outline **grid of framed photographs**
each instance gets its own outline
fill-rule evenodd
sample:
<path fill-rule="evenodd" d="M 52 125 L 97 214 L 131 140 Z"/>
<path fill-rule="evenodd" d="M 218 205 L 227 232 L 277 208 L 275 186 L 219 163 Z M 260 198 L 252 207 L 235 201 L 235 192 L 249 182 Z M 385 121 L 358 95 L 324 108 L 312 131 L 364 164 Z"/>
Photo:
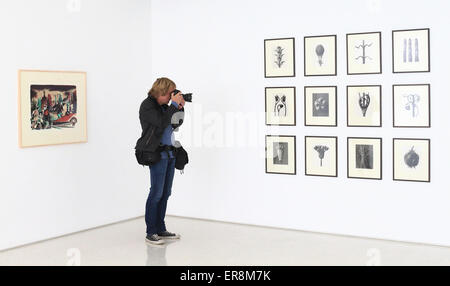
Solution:
<path fill-rule="evenodd" d="M 265 87 L 265 123 L 269 126 L 296 126 L 296 103 L 303 103 L 304 127 L 338 127 L 338 87 L 334 85 L 305 85 L 303 91 L 303 100 L 296 100 L 296 86 L 288 86 Z M 392 128 L 431 128 L 431 88 L 429 83 L 393 83 L 392 88 L 392 100 L 386 101 L 392 104 Z M 430 72 L 430 29 L 392 30 L 392 74 L 407 73 Z M 431 173 L 430 168 L 430 138 L 393 138 L 392 153 L 393 181 L 430 182 Z M 358 85 L 346 85 L 346 115 L 347 127 L 356 128 L 372 127 L 380 129 L 383 125 L 383 94 L 381 85 L 364 84 Z M 382 32 L 346 33 L 346 63 L 347 75 L 371 75 L 382 74 Z M 354 137 L 348 136 L 347 141 L 347 178 L 383 180 L 383 137 Z M 338 136 L 317 136 L 309 135 L 304 137 L 304 163 L 306 176 L 338 177 Z M 317 36 L 305 36 L 303 42 L 304 66 L 304 77 L 325 76 L 337 76 L 337 35 L 321 35 Z M 264 68 L 265 78 L 282 77 L 295 77 L 295 38 L 264 39 Z M 266 135 L 266 173 L 283 174 L 296 174 L 296 135 Z"/>

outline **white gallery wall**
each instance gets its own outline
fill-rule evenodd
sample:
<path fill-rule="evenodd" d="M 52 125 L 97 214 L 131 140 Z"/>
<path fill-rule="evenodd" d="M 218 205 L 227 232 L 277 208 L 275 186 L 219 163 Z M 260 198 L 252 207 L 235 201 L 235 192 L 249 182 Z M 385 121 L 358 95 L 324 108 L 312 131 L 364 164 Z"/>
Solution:
<path fill-rule="evenodd" d="M 187 103 L 185 123 L 177 136 L 189 152 L 190 160 L 184 175 L 176 174 L 168 212 L 174 215 L 311 231 L 443 245 L 450 246 L 450 230 L 446 224 L 450 215 L 449 161 L 450 155 L 448 125 L 450 121 L 449 70 L 450 64 L 449 49 L 450 5 L 448 1 L 378 1 L 374 0 L 322 1 L 282 1 L 154 0 L 151 8 L 152 62 L 152 78 L 167 76 L 174 79 L 181 91 L 194 92 L 193 104 Z M 392 74 L 392 29 L 431 28 L 431 73 Z M 422 83 L 431 84 L 431 129 L 392 128 L 392 84 Z M 392 180 L 392 141 L 394 137 L 431 138 L 431 183 L 398 182 Z M 346 85 L 382 85 L 383 128 L 346 128 Z M 345 33 L 370 32 L 382 32 L 382 75 L 346 75 Z M 383 137 L 383 181 L 347 179 L 347 137 Z M 304 127 L 303 87 L 307 85 L 336 85 L 338 89 L 338 127 Z M 337 76 L 303 77 L 303 36 L 337 34 Z M 304 135 L 338 136 L 338 178 L 304 176 Z M 296 86 L 297 127 L 284 127 L 264 126 L 264 88 L 271 86 Z M 297 176 L 265 174 L 264 147 L 266 134 L 296 135 Z M 295 37 L 296 49 L 296 78 L 264 78 L 264 39 Z"/>
<path fill-rule="evenodd" d="M 183 175 L 176 173 L 168 213 L 174 215 L 294 229 L 445 245 L 450 246 L 450 232 L 445 225 L 450 213 L 450 193 L 448 181 L 449 137 L 446 127 L 450 121 L 448 87 L 450 59 L 448 52 L 449 3 L 442 1 L 318 1 L 118 0 L 5 0 L 0 2 L 0 79 L 2 90 L 0 161 L 0 250 L 143 215 L 149 184 L 148 170 L 135 164 L 133 148 L 140 131 L 137 113 L 139 105 L 155 77 L 166 76 L 173 78 L 181 91 L 194 92 L 194 104 L 187 103 L 185 123 L 176 135 L 189 152 L 190 162 Z M 19 69 L 87 71 L 88 143 L 20 149 L 18 143 L 17 73 Z M 431 84 L 432 127 L 428 129 L 392 129 L 391 84 L 426 83 Z M 431 28 L 431 73 L 393 74 L 391 66 L 391 30 L 411 28 Z M 431 183 L 392 182 L 392 137 L 431 138 Z M 383 94 L 383 128 L 346 128 L 345 86 L 358 84 L 381 84 Z M 346 179 L 346 139 L 350 136 L 383 137 L 383 181 Z M 345 33 L 382 31 L 383 74 L 346 76 Z M 304 85 L 338 85 L 338 128 L 303 127 L 303 89 Z M 304 135 L 339 136 L 338 178 L 305 177 L 304 172 Z M 303 77 L 303 36 L 337 34 L 338 75 L 333 77 Z M 297 86 L 297 127 L 266 127 L 264 120 L 264 88 L 272 86 Z M 294 36 L 296 40 L 296 78 L 264 79 L 263 39 Z M 265 174 L 265 135 L 295 135 L 297 139 L 297 176 Z"/>
<path fill-rule="evenodd" d="M 140 132 L 138 113 L 139 105 L 151 84 L 150 41 L 150 2 L 142 0 L 84 0 L 80 1 L 52 0 L 2 0 L 0 4 L 0 79 L 2 90 L 2 109 L 0 116 L 2 127 L 0 146 L 0 250 L 143 215 L 149 182 L 147 171 L 135 163 L 133 147 Z M 17 76 L 19 69 L 87 71 L 88 143 L 20 149 L 18 145 Z"/>

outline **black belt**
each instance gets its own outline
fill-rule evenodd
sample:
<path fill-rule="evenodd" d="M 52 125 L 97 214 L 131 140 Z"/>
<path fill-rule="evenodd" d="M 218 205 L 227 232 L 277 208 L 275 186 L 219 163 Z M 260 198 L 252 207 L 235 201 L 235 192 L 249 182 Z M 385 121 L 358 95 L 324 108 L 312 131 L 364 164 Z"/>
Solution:
<path fill-rule="evenodd" d="M 159 145 L 158 150 L 161 152 L 166 152 L 168 157 L 170 157 L 169 151 L 175 151 L 175 147 L 171 145 Z"/>
<path fill-rule="evenodd" d="M 175 147 L 171 145 L 159 145 L 158 149 L 160 150 L 158 151 L 174 151 L 175 149 Z"/>

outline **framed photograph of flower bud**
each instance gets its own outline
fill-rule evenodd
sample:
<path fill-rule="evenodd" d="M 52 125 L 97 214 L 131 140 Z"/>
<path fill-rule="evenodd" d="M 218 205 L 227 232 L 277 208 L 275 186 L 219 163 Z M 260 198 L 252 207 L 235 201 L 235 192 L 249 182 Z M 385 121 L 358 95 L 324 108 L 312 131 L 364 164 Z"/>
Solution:
<path fill-rule="evenodd" d="M 381 85 L 356 85 L 354 86 L 347 86 L 347 127 L 382 127 L 382 106 Z"/>
<path fill-rule="evenodd" d="M 264 39 L 264 70 L 266 78 L 283 77 L 295 77 L 295 38 L 279 38 L 275 39 Z"/>
<path fill-rule="evenodd" d="M 430 172 L 430 139 L 399 138 L 393 138 L 393 180 L 398 181 L 430 182 L 431 173 Z"/>
<path fill-rule="evenodd" d="M 349 137 L 347 140 L 347 168 L 348 178 L 371 179 L 378 180 L 382 180 L 382 138 Z"/>
<path fill-rule="evenodd" d="M 346 40 L 347 44 L 347 75 L 366 74 L 380 74 L 382 71 L 382 65 L 381 32 L 371 32 L 367 33 L 359 33 L 347 34 Z"/>
<path fill-rule="evenodd" d="M 266 121 L 266 125 L 289 126 L 296 126 L 296 91 L 295 87 L 265 87 L 265 105 Z"/>
<path fill-rule="evenodd" d="M 304 37 L 304 76 L 337 76 L 337 39 L 336 35 L 324 35 L 322 36 L 310 36 Z"/>
<path fill-rule="evenodd" d="M 296 175 L 296 137 L 287 135 L 266 135 L 266 145 L 265 149 L 266 153 L 266 173 L 279 174 L 283 174 Z"/>
<path fill-rule="evenodd" d="M 393 73 L 402 73 L 425 72 L 430 72 L 430 31 L 429 27 L 424 29 L 398 30 L 392 31 L 392 53 Z"/>
<path fill-rule="evenodd" d="M 305 86 L 304 91 L 304 106 L 305 126 L 320 126 L 333 127 L 337 126 L 337 86 Z"/>
<path fill-rule="evenodd" d="M 338 175 L 337 166 L 338 162 L 337 137 L 313 136 L 305 136 L 305 175 L 310 176 L 314 176 L 337 177 Z"/>
<path fill-rule="evenodd" d="M 393 85 L 393 127 L 416 128 L 429 128 L 431 124 L 430 95 L 430 84 L 404 84 L 402 85 Z"/>

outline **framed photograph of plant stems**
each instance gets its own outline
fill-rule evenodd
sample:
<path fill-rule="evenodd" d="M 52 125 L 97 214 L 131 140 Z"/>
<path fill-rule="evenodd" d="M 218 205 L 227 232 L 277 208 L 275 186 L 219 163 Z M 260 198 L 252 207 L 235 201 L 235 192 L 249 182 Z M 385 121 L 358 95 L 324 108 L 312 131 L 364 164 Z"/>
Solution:
<path fill-rule="evenodd" d="M 86 78 L 86 72 L 57 71 L 19 70 L 19 93 L 18 97 L 19 107 L 19 147 L 26 147 L 87 142 Z"/>
<path fill-rule="evenodd" d="M 431 173 L 430 170 L 430 139 L 404 138 L 393 138 L 393 180 L 398 181 L 428 182 L 430 182 Z"/>
<path fill-rule="evenodd" d="M 324 35 L 322 36 L 310 36 L 304 37 L 304 76 L 337 76 L 337 39 L 336 35 Z"/>
<path fill-rule="evenodd" d="M 392 31 L 392 53 L 393 73 L 402 73 L 425 72 L 430 72 L 430 28 L 424 28 L 422 29 L 398 30 Z"/>
<path fill-rule="evenodd" d="M 370 179 L 381 180 L 382 178 L 382 138 L 349 137 L 347 140 L 347 168 L 348 178 Z"/>
<path fill-rule="evenodd" d="M 281 77 L 295 77 L 295 38 L 278 38 L 276 39 L 264 39 L 264 68 L 266 78 Z"/>
<path fill-rule="evenodd" d="M 305 86 L 304 91 L 304 106 L 305 126 L 316 126 L 337 127 L 337 86 Z"/>
<path fill-rule="evenodd" d="M 430 93 L 430 84 L 404 84 L 402 85 L 393 85 L 393 127 L 414 128 L 429 128 L 431 125 Z"/>
<path fill-rule="evenodd" d="M 346 40 L 347 42 L 347 75 L 366 74 L 380 74 L 382 71 L 382 60 L 381 37 L 381 32 L 368 32 L 366 33 L 359 33 L 347 34 Z"/>
<path fill-rule="evenodd" d="M 266 169 L 266 173 L 279 174 L 283 174 L 296 175 L 296 137 L 288 135 L 266 135 L 266 163 L 265 165 Z"/>
<path fill-rule="evenodd" d="M 292 126 L 296 126 L 296 91 L 295 87 L 265 87 L 265 105 L 266 121 L 266 125 Z"/>
<path fill-rule="evenodd" d="M 355 85 L 353 86 L 347 86 L 347 127 L 382 127 L 382 106 L 381 85 Z"/>
<path fill-rule="evenodd" d="M 310 176 L 314 176 L 337 177 L 338 173 L 337 168 L 338 160 L 337 137 L 313 136 L 305 136 L 305 175 Z"/>

